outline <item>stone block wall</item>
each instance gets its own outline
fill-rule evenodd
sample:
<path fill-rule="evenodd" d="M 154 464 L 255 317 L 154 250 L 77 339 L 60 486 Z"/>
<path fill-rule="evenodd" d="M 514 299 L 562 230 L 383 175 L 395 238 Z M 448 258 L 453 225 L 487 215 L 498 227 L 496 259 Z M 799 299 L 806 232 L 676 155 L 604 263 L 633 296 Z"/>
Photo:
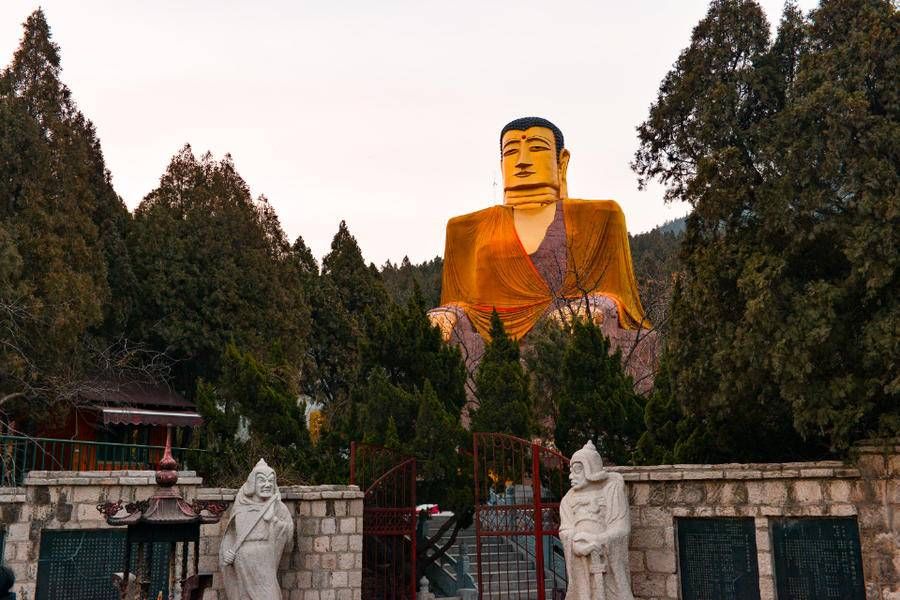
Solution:
<path fill-rule="evenodd" d="M 634 595 L 637 600 L 678 600 L 680 596 L 676 527 L 677 517 L 752 517 L 755 521 L 761 599 L 772 600 L 776 598 L 769 520 L 775 517 L 855 516 L 858 522 L 867 596 L 868 600 L 900 600 L 900 445 L 862 446 L 856 449 L 854 463 L 830 462 L 767 464 L 680 465 L 645 467 L 611 467 L 622 474 L 629 486 L 632 524 L 630 559 Z"/>
<path fill-rule="evenodd" d="M 31 471 L 20 488 L 0 488 L 0 526 L 6 535 L 3 560 L 14 572 L 17 580 L 14 589 L 21 600 L 34 600 L 41 538 L 43 529 L 68 530 L 110 528 L 96 508 L 99 502 L 122 499 L 131 501 L 149 498 L 155 485 L 155 474 L 149 471 L 81 472 L 51 472 Z M 184 497 L 190 502 L 194 497 L 202 481 L 194 472 L 179 472 L 179 486 Z"/>
<path fill-rule="evenodd" d="M 21 600 L 34 600 L 42 530 L 111 529 L 96 508 L 100 501 L 124 499 L 130 501 L 149 498 L 155 486 L 155 474 L 150 471 L 84 472 L 34 472 L 28 474 L 23 486 L 18 488 L 0 488 L 0 528 L 5 538 L 2 561 L 12 568 L 16 576 L 15 592 Z M 361 591 L 363 494 L 354 486 L 292 486 L 281 488 L 282 498 L 295 520 L 295 537 L 293 552 L 284 558 L 280 569 L 285 600 L 359 600 Z M 200 572 L 213 573 L 213 588 L 204 597 L 211 600 L 225 600 L 218 564 L 218 553 L 223 524 L 201 526 L 200 555 Z M 202 488 L 202 480 L 193 472 L 179 472 L 178 486 L 185 499 L 234 500 L 235 489 Z"/>

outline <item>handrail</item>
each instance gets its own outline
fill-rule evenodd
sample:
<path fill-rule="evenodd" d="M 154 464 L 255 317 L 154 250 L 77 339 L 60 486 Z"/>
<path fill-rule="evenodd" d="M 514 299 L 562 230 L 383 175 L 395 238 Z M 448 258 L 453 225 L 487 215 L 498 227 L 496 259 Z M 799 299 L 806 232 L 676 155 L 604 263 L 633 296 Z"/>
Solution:
<path fill-rule="evenodd" d="M 17 486 L 22 484 L 27 473 L 31 471 L 105 471 L 136 469 L 154 469 L 164 450 L 164 446 L 49 438 L 38 438 L 23 436 L 0 435 L 0 486 L 7 485 Z M 172 448 L 174 456 L 181 464 L 189 454 L 203 452 L 205 450 L 185 448 Z"/>
<path fill-rule="evenodd" d="M 549 571 L 553 577 L 553 588 L 557 589 L 557 581 L 561 581 L 564 589 L 567 585 L 567 574 L 565 566 L 564 549 L 560 540 L 552 534 L 543 534 L 544 540 L 549 540 L 550 544 L 545 544 L 543 548 L 545 571 Z M 535 549 L 536 543 L 534 535 L 521 534 L 519 535 L 503 536 L 525 560 L 536 566 L 536 556 Z M 504 494 L 496 494 L 488 503 L 496 506 L 501 504 L 514 505 L 514 488 L 508 488 Z M 556 559 L 558 555 L 562 557 L 561 568 Z M 509 492 L 513 492 L 512 497 Z"/>

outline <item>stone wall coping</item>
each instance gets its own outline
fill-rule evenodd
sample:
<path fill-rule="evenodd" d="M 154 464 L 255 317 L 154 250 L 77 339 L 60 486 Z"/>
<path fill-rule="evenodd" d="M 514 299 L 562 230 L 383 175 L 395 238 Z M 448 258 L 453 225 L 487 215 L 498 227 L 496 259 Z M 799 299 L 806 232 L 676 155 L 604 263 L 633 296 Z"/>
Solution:
<path fill-rule="evenodd" d="M 853 479 L 861 477 L 859 469 L 848 465 L 840 461 L 817 461 L 815 462 L 699 464 L 685 464 L 642 466 L 610 466 L 608 470 L 620 473 L 625 481 L 718 480 L 792 479 Z"/>
<path fill-rule="evenodd" d="M 26 494 L 24 489 L 20 487 L 0 487 L 0 504 L 15 503 L 21 503 L 26 501 Z"/>
<path fill-rule="evenodd" d="M 340 499 L 345 500 L 354 500 L 363 499 L 364 493 L 355 485 L 337 485 L 303 486 L 298 485 L 294 486 L 280 486 L 282 500 L 300 500 L 307 501 Z M 233 488 L 200 488 L 197 492 L 197 498 L 201 500 L 210 500 L 233 501 L 235 497 L 237 490 Z"/>
<path fill-rule="evenodd" d="M 853 445 L 851 449 L 851 454 L 875 454 L 892 453 L 896 454 L 900 453 L 900 438 L 888 438 L 886 439 L 879 439 L 861 440 Z"/>
<path fill-rule="evenodd" d="M 23 486 L 40 486 L 93 485 L 110 486 L 143 485 L 156 485 L 155 478 L 155 471 L 145 470 L 121 470 L 117 471 L 31 471 L 26 475 Z M 178 471 L 178 486 L 191 485 L 198 486 L 202 484 L 202 478 L 198 477 L 195 471 Z"/>

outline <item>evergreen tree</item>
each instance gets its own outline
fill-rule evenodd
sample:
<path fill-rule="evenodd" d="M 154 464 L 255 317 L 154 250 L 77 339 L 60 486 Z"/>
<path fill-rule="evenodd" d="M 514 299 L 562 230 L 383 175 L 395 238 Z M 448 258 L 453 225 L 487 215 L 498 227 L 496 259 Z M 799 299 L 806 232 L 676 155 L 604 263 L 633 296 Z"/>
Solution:
<path fill-rule="evenodd" d="M 24 36 L 11 64 L 0 74 L 0 172 L 0 192 L 5 200 L 0 209 L 0 225 L 6 232 L 6 242 L 18 258 L 13 294 L 4 298 L 10 320 L 0 366 L 1 391 L 25 401 L 23 416 L 34 420 L 41 411 L 33 401 L 59 402 L 87 376 L 97 374 L 97 365 L 92 364 L 93 347 L 109 345 L 109 339 L 93 341 L 98 337 L 117 338 L 130 310 L 133 280 L 124 236 L 130 216 L 113 189 L 92 124 L 81 114 L 61 78 L 60 55 L 42 11 L 37 9 L 24 23 Z"/>
<path fill-rule="evenodd" d="M 386 290 L 393 301 L 398 304 L 405 304 L 413 294 L 414 288 L 418 286 L 427 308 L 433 308 L 440 304 L 443 264 L 442 257 L 436 257 L 428 261 L 418 264 L 412 264 L 408 257 L 404 257 L 399 266 L 388 261 L 381 269 L 381 276 L 384 282 Z"/>
<path fill-rule="evenodd" d="M 343 222 L 332 243 L 332 252 L 326 257 L 329 267 L 328 273 L 320 272 L 312 254 L 301 238 L 296 239 L 293 249 L 295 263 L 299 265 L 304 289 L 311 310 L 311 330 L 308 354 L 311 370 L 304 379 L 304 391 L 324 405 L 329 426 L 334 430 L 338 420 L 346 420 L 350 391 L 360 375 L 360 342 L 363 331 L 360 322 L 360 304 L 356 303 L 351 311 L 340 290 L 340 285 L 352 285 L 352 272 L 361 278 L 364 286 L 372 285 L 357 245 Z"/>
<path fill-rule="evenodd" d="M 337 300 L 366 327 L 375 321 L 383 314 L 384 308 L 387 304 L 387 295 L 376 268 L 368 267 L 363 259 L 361 251 L 356 240 L 349 231 L 345 221 L 341 221 L 339 228 L 332 241 L 330 251 L 322 260 L 322 276 L 332 283 L 337 294 Z M 366 317 L 367 311 L 372 316 Z"/>
<path fill-rule="evenodd" d="M 477 392 L 477 408 L 471 413 L 471 428 L 473 432 L 501 432 L 528 439 L 533 431 L 532 404 L 528 379 L 521 364 L 519 344 L 507 335 L 498 314 L 494 311 L 491 321 L 490 340 L 486 345 L 484 354 L 476 370 L 475 381 Z"/>
<path fill-rule="evenodd" d="M 454 513 L 440 529 L 424 539 L 417 549 L 417 577 L 421 579 L 429 565 L 438 561 L 453 545 L 460 530 L 471 526 L 473 513 L 472 480 L 473 467 L 470 457 L 459 449 L 471 446 L 459 420 L 459 412 L 448 412 L 427 381 L 423 389 L 417 393 L 418 413 L 416 419 L 415 436 L 410 446 L 410 450 L 417 460 L 417 497 L 420 502 L 439 503 L 442 509 Z"/>
<path fill-rule="evenodd" d="M 808 438 L 823 432 L 833 449 L 843 450 L 856 438 L 900 433 L 900 337 L 896 326 L 900 321 L 900 254 L 896 245 L 900 222 L 897 199 L 900 182 L 897 166 L 897 145 L 900 138 L 900 16 L 890 0 L 825 0 L 811 15 L 784 111 L 778 115 L 769 155 L 777 167 L 766 203 L 771 208 L 764 221 L 766 267 L 753 276 L 753 292 L 775 295 L 784 325 L 773 332 L 772 373 L 783 398 L 793 407 L 795 426 Z"/>
<path fill-rule="evenodd" d="M 533 330 L 528 335 L 522 348 L 533 400 L 536 425 L 541 436 L 548 439 L 553 438 L 555 425 L 559 418 L 560 393 L 563 385 L 563 363 L 569 336 L 568 327 L 553 318 L 545 318 L 540 320 Z"/>
<path fill-rule="evenodd" d="M 274 214 L 264 198 L 255 202 L 229 156 L 217 162 L 208 154 L 197 160 L 188 145 L 173 158 L 158 186 L 138 206 L 130 242 L 135 271 L 138 276 L 141 301 L 134 327 L 135 334 L 178 360 L 175 370 L 177 387 L 191 394 L 199 377 L 216 382 L 220 376 L 222 349 L 230 342 L 268 364 L 284 369 L 284 377 L 296 390 L 309 332 L 309 312 L 297 263 Z"/>
<path fill-rule="evenodd" d="M 391 304 L 385 317 L 375 325 L 372 334 L 363 343 L 363 370 L 379 367 L 385 369 L 391 383 L 406 390 L 423 389 L 427 380 L 449 413 L 458 414 L 465 403 L 465 389 L 466 371 L 458 349 L 450 346 L 443 341 L 439 330 L 432 326 L 426 315 L 427 308 L 417 286 L 414 282 L 412 293 L 405 305 Z"/>
<path fill-rule="evenodd" d="M 221 359 L 221 376 L 214 385 L 199 380 L 196 396 L 198 408 L 205 418 L 205 443 L 209 451 L 204 457 L 204 470 L 210 478 L 220 481 L 251 470 L 259 455 L 264 455 L 271 466 L 277 469 L 281 480 L 298 482 L 305 481 L 311 445 L 305 419 L 305 405 L 297 399 L 291 385 L 280 377 L 276 368 L 262 364 L 250 353 L 241 351 L 234 343 L 228 343 Z"/>
<path fill-rule="evenodd" d="M 897 14 L 888 0 L 826 0 L 806 22 L 793 3 L 787 5 L 774 43 L 758 5 L 749 1 L 717 0 L 695 30 L 692 41 L 661 85 L 659 97 L 639 131 L 641 145 L 633 165 L 643 182 L 656 177 L 668 185 L 667 197 L 687 200 L 694 207 L 681 248 L 685 282 L 673 301 L 669 361 L 673 394 L 687 418 L 679 437 L 682 451 L 705 460 L 782 460 L 823 454 L 822 443 L 842 451 L 855 438 L 898 431 L 897 341 L 897 254 L 894 242 L 898 216 L 891 210 L 898 188 L 894 145 L 897 138 Z"/>
<path fill-rule="evenodd" d="M 589 440 L 593 440 L 601 454 L 616 464 L 631 464 L 637 441 L 643 430 L 643 401 L 634 391 L 632 379 L 624 373 L 619 349 L 611 355 L 608 340 L 597 325 L 590 319 L 575 319 L 571 325 L 571 332 L 563 359 L 559 414 L 556 424 L 555 445 L 567 456 L 580 448 Z"/>
<path fill-rule="evenodd" d="M 645 429 L 638 440 L 636 458 L 636 463 L 655 465 L 693 462 L 689 457 L 683 461 L 676 450 L 679 440 L 679 427 L 684 428 L 686 419 L 672 391 L 670 374 L 665 355 L 663 355 L 654 382 L 654 388 L 644 408 L 644 419 Z"/>
<path fill-rule="evenodd" d="M 353 415 L 358 418 L 344 432 L 348 440 L 360 440 L 370 444 L 385 446 L 388 439 L 389 430 L 391 425 L 399 447 L 405 448 L 415 435 L 415 422 L 418 409 L 416 402 L 415 390 L 407 391 L 391 383 L 384 368 L 374 368 L 353 394 Z"/>

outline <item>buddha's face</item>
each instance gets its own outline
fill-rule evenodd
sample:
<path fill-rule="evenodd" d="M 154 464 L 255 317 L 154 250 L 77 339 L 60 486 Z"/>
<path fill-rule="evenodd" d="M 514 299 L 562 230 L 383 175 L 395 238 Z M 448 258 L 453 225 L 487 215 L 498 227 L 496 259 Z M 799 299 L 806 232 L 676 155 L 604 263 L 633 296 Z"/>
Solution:
<path fill-rule="evenodd" d="M 504 187 L 508 204 L 528 203 L 531 193 L 554 193 L 558 196 L 563 176 L 560 159 L 557 155 L 555 137 L 549 128 L 536 126 L 523 130 L 510 130 L 505 133 L 501 141 L 501 159 Z"/>

